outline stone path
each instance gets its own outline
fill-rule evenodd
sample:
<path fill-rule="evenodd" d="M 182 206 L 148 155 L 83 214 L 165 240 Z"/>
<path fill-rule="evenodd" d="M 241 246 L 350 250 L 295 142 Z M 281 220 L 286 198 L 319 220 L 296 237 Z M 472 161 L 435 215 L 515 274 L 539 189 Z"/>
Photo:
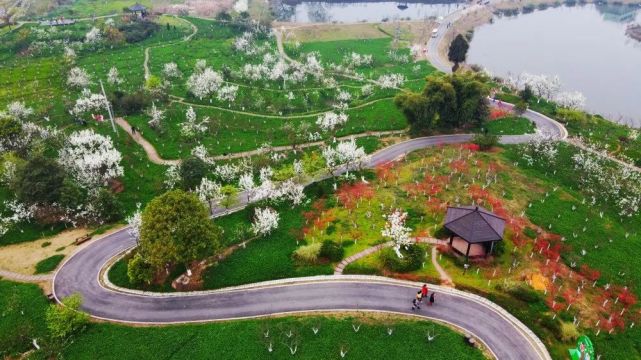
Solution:
<path fill-rule="evenodd" d="M 162 159 L 157 152 L 154 146 L 150 143 L 139 133 L 133 134 L 131 129 L 131 125 L 124 119 L 119 117 L 115 119 L 116 123 L 130 135 L 135 142 L 142 146 L 147 155 L 148 159 L 153 163 L 161 165 L 175 165 L 180 163 L 180 160 L 170 160 Z"/>
<path fill-rule="evenodd" d="M 51 274 L 46 274 L 30 275 L 22 274 L 4 270 L 0 270 L 0 277 L 5 279 L 17 281 L 22 282 L 45 282 L 51 280 L 54 276 Z"/>

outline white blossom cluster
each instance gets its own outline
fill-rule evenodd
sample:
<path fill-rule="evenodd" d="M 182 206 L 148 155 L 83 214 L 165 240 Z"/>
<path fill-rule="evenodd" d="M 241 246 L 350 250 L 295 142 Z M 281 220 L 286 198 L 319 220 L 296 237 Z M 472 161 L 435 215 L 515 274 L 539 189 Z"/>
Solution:
<path fill-rule="evenodd" d="M 221 193 L 221 186 L 217 183 L 206 178 L 202 178 L 200 183 L 198 187 L 194 190 L 200 201 L 208 205 L 213 202 L 215 203 L 220 201 L 223 197 Z"/>
<path fill-rule="evenodd" d="M 205 163 L 209 165 L 213 165 L 214 163 L 214 158 L 209 155 L 208 151 L 204 145 L 200 144 L 195 147 L 191 150 L 191 155 L 196 157 L 203 161 Z"/>
<path fill-rule="evenodd" d="M 85 88 L 91 83 L 91 79 L 88 73 L 83 69 L 78 67 L 74 67 L 69 72 L 67 80 L 67 84 L 73 87 L 80 88 Z"/>
<path fill-rule="evenodd" d="M 385 74 L 380 76 L 376 82 L 382 89 L 394 89 L 398 88 L 403 85 L 406 80 L 402 74 Z"/>
<path fill-rule="evenodd" d="M 343 59 L 343 63 L 344 63 L 349 67 L 356 67 L 371 66 L 373 63 L 373 56 L 370 54 L 359 54 L 352 51 L 349 55 L 345 55 Z"/>
<path fill-rule="evenodd" d="M 170 165 L 165 172 L 165 177 L 164 184 L 167 189 L 172 189 L 180 182 L 181 178 L 180 173 L 180 169 L 179 165 Z"/>
<path fill-rule="evenodd" d="M 257 235 L 262 236 L 271 233 L 271 231 L 278 228 L 280 217 L 278 213 L 274 209 L 270 208 L 256 208 L 255 213 L 254 220 L 251 227 L 252 231 Z"/>
<path fill-rule="evenodd" d="M 130 216 L 125 219 L 129 226 L 129 228 L 127 231 L 130 236 L 137 240 L 140 239 L 140 235 L 142 226 L 142 220 L 141 203 L 137 203 L 137 208 L 135 212 Z"/>
<path fill-rule="evenodd" d="M 255 41 L 255 37 L 254 33 L 248 31 L 245 32 L 234 40 L 233 47 L 236 50 L 246 55 L 255 55 L 261 52 L 262 48 L 258 47 Z"/>
<path fill-rule="evenodd" d="M 344 113 L 328 112 L 319 116 L 316 123 L 323 131 L 332 131 L 344 124 L 348 121 L 348 116 Z"/>
<path fill-rule="evenodd" d="M 115 67 L 111 67 L 107 75 L 107 82 L 112 85 L 118 85 L 123 83 L 124 81 L 120 78 L 118 69 Z"/>
<path fill-rule="evenodd" d="M 34 111 L 33 108 L 26 106 L 24 102 L 15 101 L 8 104 L 6 108 L 6 111 L 2 112 L 0 110 L 0 118 L 9 117 L 19 121 L 25 121 L 29 116 L 33 115 Z"/>
<path fill-rule="evenodd" d="M 182 77 L 182 74 L 178 67 L 178 66 L 175 62 L 171 62 L 169 63 L 165 63 L 163 66 L 162 74 L 167 78 L 178 78 Z"/>
<path fill-rule="evenodd" d="M 156 107 L 155 103 L 152 103 L 152 107 L 149 109 L 148 114 L 151 118 L 148 122 L 149 126 L 152 128 L 157 129 L 161 127 L 162 123 L 165 118 L 165 111 L 161 110 Z"/>
<path fill-rule="evenodd" d="M 100 42 L 102 39 L 102 35 L 101 30 L 95 27 L 92 27 L 85 35 L 85 42 L 87 43 L 91 43 L 91 44 Z"/>
<path fill-rule="evenodd" d="M 401 247 L 407 248 L 412 243 L 412 239 L 410 238 L 411 228 L 405 226 L 407 215 L 408 214 L 397 209 L 395 211 L 384 217 L 388 220 L 384 228 L 381 233 L 383 237 L 390 238 L 394 243 L 394 250 L 399 258 L 404 258 L 400 251 Z"/>
<path fill-rule="evenodd" d="M 407 54 L 402 54 L 397 51 L 393 50 L 389 50 L 391 51 L 388 51 L 388 56 L 393 63 L 406 64 L 410 62 L 410 56 Z"/>
<path fill-rule="evenodd" d="M 108 101 L 104 95 L 92 93 L 88 90 L 84 89 L 80 97 L 76 101 L 74 106 L 71 112 L 72 115 L 79 116 L 89 111 L 95 111 L 106 110 L 109 105 Z"/>
<path fill-rule="evenodd" d="M 584 108 L 586 104 L 586 98 L 581 92 L 575 91 L 571 91 L 567 92 L 562 92 L 558 94 L 554 100 L 559 106 L 571 109 L 579 110 Z"/>
<path fill-rule="evenodd" d="M 4 201 L 4 208 L 11 213 L 6 215 L 0 213 L 0 236 L 4 235 L 11 229 L 13 225 L 21 222 L 30 220 L 33 216 L 36 209 L 36 205 L 27 206 L 15 200 L 10 201 Z"/>
<path fill-rule="evenodd" d="M 331 169 L 343 164 L 349 165 L 354 164 L 359 166 L 365 161 L 366 157 L 364 148 L 357 146 L 354 137 L 349 140 L 339 142 L 335 148 L 329 147 L 325 147 L 322 152 L 322 155 L 325 159 L 327 166 Z"/>
<path fill-rule="evenodd" d="M 210 68 L 206 68 L 202 71 L 196 71 L 189 77 L 186 84 L 189 91 L 195 96 L 201 99 L 210 95 L 217 91 L 223 82 L 223 77 L 221 75 Z"/>
<path fill-rule="evenodd" d="M 219 88 L 217 94 L 217 99 L 221 101 L 223 101 L 234 102 L 236 98 L 239 87 L 235 85 L 227 85 Z"/>
<path fill-rule="evenodd" d="M 373 94 L 374 92 L 374 88 L 372 84 L 366 84 L 361 87 L 361 94 L 363 97 L 367 97 Z"/>
<path fill-rule="evenodd" d="M 207 125 L 209 121 L 209 117 L 205 117 L 202 121 L 198 121 L 194 109 L 190 106 L 186 112 L 186 121 L 181 124 L 181 135 L 189 138 L 194 137 L 198 135 L 207 131 Z"/>
<path fill-rule="evenodd" d="M 614 204 L 622 217 L 629 217 L 638 214 L 641 203 L 641 174 L 629 167 L 624 166 L 612 161 L 607 158 L 607 151 L 599 155 L 596 150 L 591 151 L 580 151 L 573 156 L 574 168 L 577 174 L 577 178 L 582 189 L 587 194 L 592 196 L 592 206 L 597 202 Z"/>
<path fill-rule="evenodd" d="M 120 164 L 122 157 L 119 151 L 115 149 L 110 138 L 96 133 L 91 129 L 87 129 L 72 133 L 68 138 L 64 146 L 60 151 L 58 161 L 62 165 L 63 165 L 80 185 L 91 190 L 101 186 L 107 185 L 109 180 L 122 176 L 124 172 L 123 168 Z"/>
<path fill-rule="evenodd" d="M 221 165 L 217 165 L 214 169 L 214 173 L 217 177 L 223 181 L 228 182 L 232 181 L 239 175 L 240 169 L 236 166 L 232 164 L 225 164 Z"/>
<path fill-rule="evenodd" d="M 67 63 L 73 63 L 77 57 L 77 55 L 75 51 L 72 47 L 66 46 L 65 45 L 63 52 L 63 56 L 64 58 Z"/>
<path fill-rule="evenodd" d="M 558 141 L 550 134 L 537 130 L 536 132 L 525 145 L 522 154 L 523 158 L 530 167 L 536 163 L 547 164 L 553 164 L 556 160 L 558 152 Z"/>

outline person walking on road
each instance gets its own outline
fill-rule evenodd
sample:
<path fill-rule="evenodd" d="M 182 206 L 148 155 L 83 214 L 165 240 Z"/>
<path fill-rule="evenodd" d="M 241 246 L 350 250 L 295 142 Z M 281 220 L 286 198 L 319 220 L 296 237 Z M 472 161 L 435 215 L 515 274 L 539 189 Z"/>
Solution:
<path fill-rule="evenodd" d="M 413 303 L 412 310 L 420 309 L 420 305 L 422 300 L 422 294 L 420 290 L 419 290 L 413 300 L 412 305 Z"/>
<path fill-rule="evenodd" d="M 434 297 L 435 299 L 435 293 L 433 292 L 430 294 L 429 301 L 430 306 L 432 306 L 435 300 Z"/>
<path fill-rule="evenodd" d="M 428 288 L 426 284 L 424 284 L 421 289 L 421 293 L 422 299 L 427 298 L 428 292 Z"/>

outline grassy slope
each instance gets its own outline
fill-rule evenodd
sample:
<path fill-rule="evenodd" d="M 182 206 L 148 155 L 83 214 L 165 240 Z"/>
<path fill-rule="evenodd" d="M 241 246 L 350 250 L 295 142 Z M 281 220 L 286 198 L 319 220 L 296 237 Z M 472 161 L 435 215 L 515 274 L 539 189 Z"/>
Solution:
<path fill-rule="evenodd" d="M 489 133 L 497 135 L 517 135 L 533 133 L 535 132 L 535 125 L 529 120 L 525 118 L 521 117 L 506 117 L 486 122 L 485 126 Z"/>

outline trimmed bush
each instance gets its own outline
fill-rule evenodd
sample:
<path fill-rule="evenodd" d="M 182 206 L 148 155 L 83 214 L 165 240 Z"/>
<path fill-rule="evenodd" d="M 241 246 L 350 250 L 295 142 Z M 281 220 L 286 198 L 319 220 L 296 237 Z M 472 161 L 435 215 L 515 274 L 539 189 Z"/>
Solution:
<path fill-rule="evenodd" d="M 424 260 L 426 252 L 423 247 L 416 245 L 410 245 L 407 249 L 401 248 L 401 253 L 404 257 L 400 259 L 392 248 L 386 248 L 381 253 L 381 259 L 385 267 L 390 270 L 396 272 L 409 272 L 420 269 Z"/>
<path fill-rule="evenodd" d="M 295 250 L 293 254 L 294 259 L 299 262 L 309 264 L 313 264 L 317 262 L 321 251 L 322 243 L 313 243 L 308 245 L 302 246 Z"/>
<path fill-rule="evenodd" d="M 59 263 L 63 260 L 65 256 L 61 254 L 57 255 L 54 255 L 48 258 L 42 260 L 36 264 L 36 269 L 35 274 L 47 273 L 55 270 Z"/>
<path fill-rule="evenodd" d="M 327 259 L 333 262 L 337 262 L 342 260 L 344 255 L 344 250 L 341 245 L 337 244 L 330 240 L 325 240 L 322 244 L 320 251 L 320 257 Z"/>

